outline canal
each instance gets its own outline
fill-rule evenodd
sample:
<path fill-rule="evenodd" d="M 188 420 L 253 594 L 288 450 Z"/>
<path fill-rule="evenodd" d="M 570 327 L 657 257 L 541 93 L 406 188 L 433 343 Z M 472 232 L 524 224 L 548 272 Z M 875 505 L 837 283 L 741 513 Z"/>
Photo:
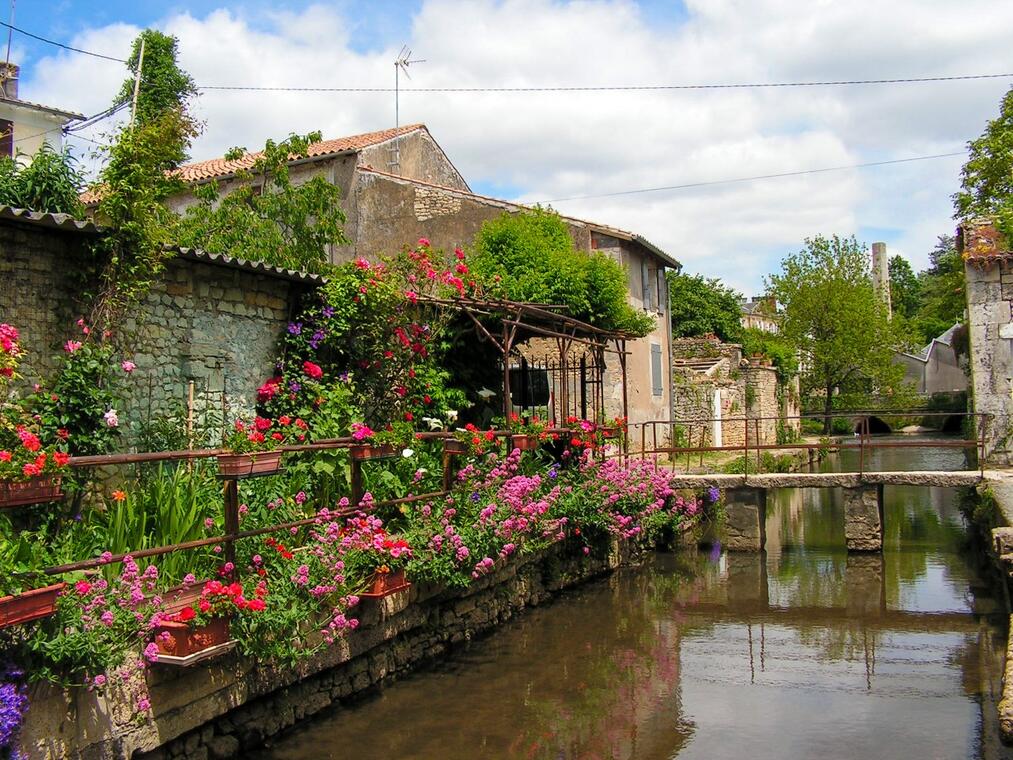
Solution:
<path fill-rule="evenodd" d="M 265 750 L 264 759 L 499 758 L 676 758 L 680 760 L 734 758 L 1007 758 L 1010 752 L 999 744 L 996 714 L 1006 636 L 1003 608 L 971 559 L 956 490 L 888 486 L 885 507 L 885 549 L 882 555 L 848 555 L 844 548 L 843 509 L 839 494 L 831 490 L 785 490 L 771 496 L 767 520 L 767 552 L 758 555 L 728 554 L 718 546 L 651 557 L 649 562 L 567 593 L 549 605 L 529 611 L 486 638 L 471 643 L 447 659 L 303 725 Z M 964 466 L 962 452 L 935 449 L 918 451 L 880 450 L 869 469 L 953 469 Z M 824 467 L 841 467 L 833 457 Z"/>

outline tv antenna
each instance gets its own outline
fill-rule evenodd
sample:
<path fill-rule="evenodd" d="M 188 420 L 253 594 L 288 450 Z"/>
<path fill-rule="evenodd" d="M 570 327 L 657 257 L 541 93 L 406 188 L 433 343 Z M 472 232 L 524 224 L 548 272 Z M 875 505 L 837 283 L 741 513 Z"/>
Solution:
<path fill-rule="evenodd" d="M 395 73 L 395 132 L 399 127 L 399 78 L 402 71 L 406 78 L 410 80 L 408 69 L 410 65 L 425 62 L 425 59 L 412 59 L 412 50 L 407 45 L 403 45 L 394 63 Z M 396 135 L 393 148 L 391 150 L 392 155 L 389 163 L 392 173 L 399 173 L 400 155 L 400 135 Z"/>

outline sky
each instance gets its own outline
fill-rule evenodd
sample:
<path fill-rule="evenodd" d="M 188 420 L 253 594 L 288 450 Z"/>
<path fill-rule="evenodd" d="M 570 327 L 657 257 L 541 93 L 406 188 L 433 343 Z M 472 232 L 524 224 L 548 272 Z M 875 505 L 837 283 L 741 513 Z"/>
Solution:
<path fill-rule="evenodd" d="M 962 156 L 741 182 L 726 180 L 961 152 L 997 113 L 1013 77 L 961 81 L 792 88 L 562 92 L 400 92 L 400 124 L 423 122 L 476 192 L 525 203 L 548 202 L 560 212 L 642 234 L 683 263 L 685 271 L 716 278 L 747 295 L 762 293 L 764 277 L 814 234 L 853 236 L 866 245 L 878 240 L 922 269 L 939 234 L 953 234 L 951 195 L 958 189 Z M 147 25 L 179 37 L 181 63 L 200 85 L 307 87 L 393 87 L 394 60 L 404 44 L 414 52 L 407 87 L 573 87 L 798 82 L 955 76 L 1010 73 L 1008 30 L 1013 27 L 1013 4 L 984 0 L 855 0 L 851 2 L 767 0 L 388 0 L 320 2 L 231 2 L 216 0 L 165 2 L 21 2 L 15 5 L 14 26 L 67 45 L 125 59 L 136 34 Z M 190 154 L 195 161 L 221 155 L 234 145 L 257 149 L 265 140 L 319 129 L 327 139 L 394 126 L 394 93 L 319 93 L 204 90 L 193 108 L 205 125 Z M 22 66 L 21 97 L 90 115 L 107 108 L 127 73 L 123 64 L 74 53 L 13 33 L 10 59 Z M 74 137 L 68 143 L 85 161 L 96 145 Z M 107 121 L 80 134 L 99 141 L 110 126 Z M 712 182 L 717 184 L 649 192 L 628 191 Z"/>

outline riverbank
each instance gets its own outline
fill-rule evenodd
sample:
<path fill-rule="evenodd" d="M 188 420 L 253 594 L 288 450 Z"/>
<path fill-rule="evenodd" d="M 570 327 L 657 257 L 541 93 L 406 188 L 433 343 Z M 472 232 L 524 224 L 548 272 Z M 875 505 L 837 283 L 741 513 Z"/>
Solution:
<path fill-rule="evenodd" d="M 800 439 L 799 443 L 815 445 L 826 443 L 825 447 L 809 449 L 781 448 L 765 450 L 761 453 L 757 452 L 749 452 L 748 472 L 798 472 L 813 467 L 827 455 L 841 439 L 839 435 L 828 439 L 812 436 L 807 436 Z M 742 474 L 746 469 L 744 455 L 738 450 L 731 450 L 675 456 L 674 460 L 667 465 L 676 474 L 698 474 L 711 473 Z"/>
<path fill-rule="evenodd" d="M 329 706 L 391 680 L 427 661 L 442 656 L 456 645 L 489 631 L 528 607 L 540 605 L 562 591 L 640 561 L 647 547 L 635 541 L 614 540 L 587 555 L 573 542 L 555 544 L 541 552 L 516 558 L 463 590 L 416 586 L 388 598 L 361 602 L 359 627 L 318 655 L 293 667 L 257 664 L 234 653 L 190 668 L 155 666 L 147 676 L 153 717 L 140 723 L 132 714 L 129 684 L 112 684 L 102 692 L 76 687 L 61 690 L 45 683 L 36 686 L 21 737 L 24 752 L 31 758 L 85 757 L 96 760 L 131 757 L 159 760 L 163 758 L 241 758 L 268 739 Z"/>

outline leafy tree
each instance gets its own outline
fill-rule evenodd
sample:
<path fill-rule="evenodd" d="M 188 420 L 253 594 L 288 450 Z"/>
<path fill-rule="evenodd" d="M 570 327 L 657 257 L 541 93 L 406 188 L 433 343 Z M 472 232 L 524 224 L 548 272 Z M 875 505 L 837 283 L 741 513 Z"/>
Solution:
<path fill-rule="evenodd" d="M 84 208 L 79 198 L 80 191 L 85 182 L 75 160 L 67 151 L 57 152 L 45 142 L 28 164 L 24 165 L 9 157 L 0 158 L 0 204 L 42 212 L 66 213 L 80 218 L 84 213 Z"/>
<path fill-rule="evenodd" d="M 670 270 L 667 274 L 670 297 L 673 337 L 692 337 L 713 333 L 722 340 L 730 342 L 738 341 L 741 336 L 741 297 L 739 293 L 723 285 L 716 279 L 706 279 L 700 275 L 691 275 Z"/>
<path fill-rule="evenodd" d="M 957 217 L 988 216 L 995 217 L 997 228 L 1007 240 L 1013 240 L 1013 87 L 1003 97 L 998 118 L 988 122 L 984 131 L 979 138 L 968 143 L 969 157 L 962 170 L 961 191 L 952 196 Z"/>
<path fill-rule="evenodd" d="M 965 293 L 964 263 L 956 249 L 955 239 L 947 234 L 938 237 L 937 245 L 930 254 L 930 267 L 919 274 L 920 306 L 914 315 L 913 324 L 921 338 L 922 346 L 963 319 L 966 304 Z"/>
<path fill-rule="evenodd" d="M 783 337 L 797 349 L 802 360 L 802 385 L 804 394 L 824 393 L 824 432 L 830 431 L 834 394 L 840 389 L 858 384 L 887 393 L 899 388 L 904 369 L 892 361 L 897 340 L 883 304 L 874 291 L 865 248 L 853 238 L 843 239 L 835 235 L 831 239 L 820 236 L 805 240 L 805 248 L 782 261 L 781 272 L 767 278 L 769 291 L 783 307 L 781 326 Z"/>
<path fill-rule="evenodd" d="M 477 281 L 482 282 L 490 294 L 512 300 L 566 305 L 569 315 L 603 328 L 624 330 L 637 335 L 645 335 L 654 328 L 654 319 L 634 309 L 627 301 L 627 275 L 622 266 L 600 252 L 581 252 L 576 249 L 565 224 L 556 213 L 549 210 L 536 209 L 518 214 L 506 213 L 483 224 L 474 240 L 471 273 Z"/>
<path fill-rule="evenodd" d="M 189 100 L 198 93 L 193 78 L 178 66 L 178 38 L 147 28 L 134 40 L 131 53 L 126 65 L 132 74 L 123 83 L 114 103 L 116 105 L 132 101 L 138 67 L 142 70 L 136 110 L 136 120 L 138 124 L 149 124 L 165 114 L 185 107 Z M 144 44 L 144 57 L 142 62 L 140 56 L 142 40 Z"/>
<path fill-rule="evenodd" d="M 909 319 L 919 307 L 920 299 L 920 283 L 913 269 L 908 261 L 900 255 L 894 255 L 888 262 L 890 285 L 891 304 L 894 314 Z"/>
<path fill-rule="evenodd" d="M 304 136 L 292 135 L 280 142 L 269 140 L 250 168 L 237 173 L 241 185 L 222 198 L 216 181 L 194 187 L 192 191 L 198 202 L 187 209 L 176 230 L 176 241 L 183 246 L 192 246 L 285 267 L 320 272 L 329 265 L 329 246 L 348 244 L 342 229 L 346 219 L 341 207 L 340 189 L 319 175 L 297 186 L 290 180 L 289 163 L 294 157 L 305 155 L 310 144 L 321 139 L 319 131 Z M 226 157 L 233 160 L 245 155 L 245 149 L 235 148 Z"/>

